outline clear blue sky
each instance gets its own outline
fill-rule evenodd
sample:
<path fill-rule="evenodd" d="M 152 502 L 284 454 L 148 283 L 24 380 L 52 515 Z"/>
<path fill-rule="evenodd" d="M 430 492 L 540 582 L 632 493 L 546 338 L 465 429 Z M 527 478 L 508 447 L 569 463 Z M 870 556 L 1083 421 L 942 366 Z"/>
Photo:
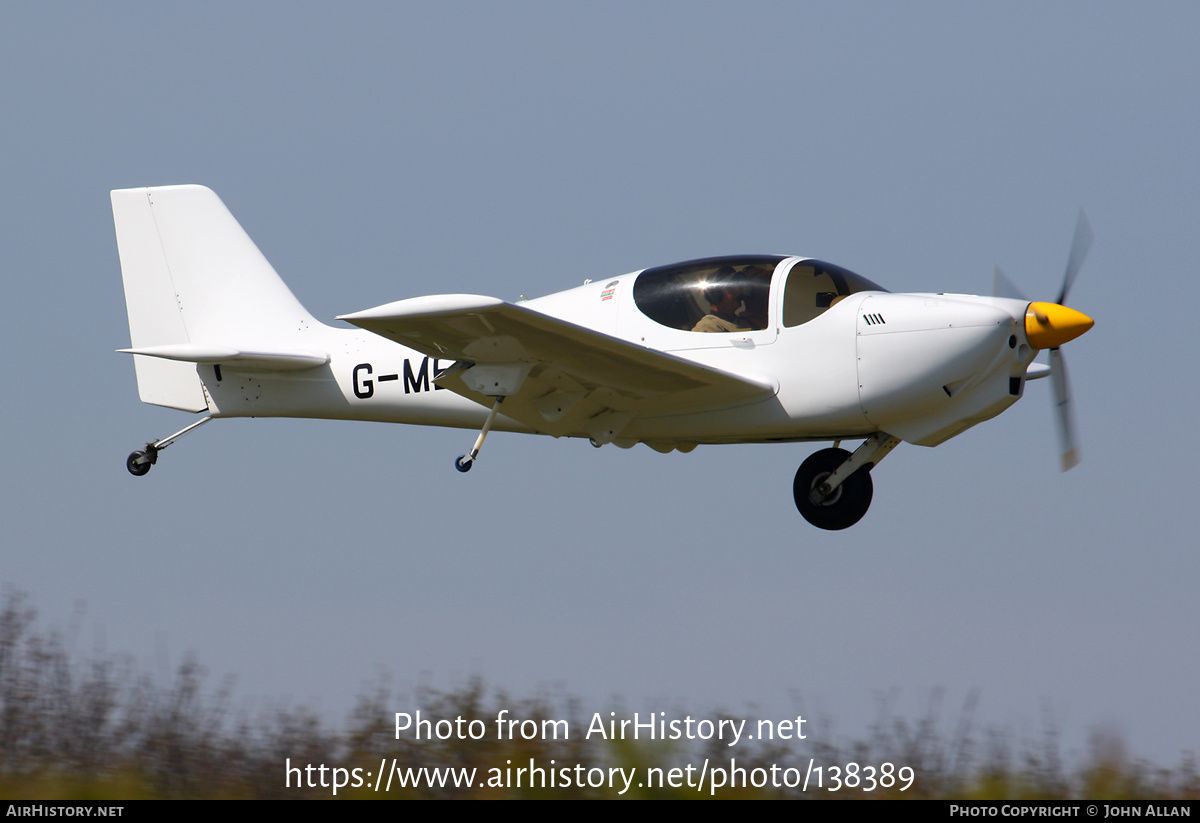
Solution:
<path fill-rule="evenodd" d="M 1195 467 L 1198 130 L 1200 7 L 1193 3 L 817 3 L 4 4 L 0 9 L 1 253 L 5 353 L 1 582 L 29 592 L 47 624 L 65 628 L 77 600 L 87 604 L 77 651 L 128 654 L 160 676 L 193 650 L 217 679 L 235 674 L 239 699 L 291 700 L 340 720 L 366 681 L 385 669 L 397 685 L 457 686 L 474 673 L 518 696 L 556 688 L 582 698 L 584 711 L 681 707 L 787 717 L 797 706 L 850 734 L 875 718 L 881 693 L 906 717 L 922 713 L 933 689 L 945 688 L 946 727 L 971 689 L 982 690 L 978 722 L 1036 738 L 1048 705 L 1076 751 L 1096 726 L 1120 732 L 1134 753 L 1170 766 L 1200 743 Z M 1086 207 L 1098 238 L 1070 301 L 1098 323 L 1068 350 L 1085 462 L 1059 475 L 1048 381 L 1033 384 L 1016 408 L 934 450 L 903 445 L 875 472 L 875 504 L 862 523 L 845 533 L 817 532 L 798 516 L 789 497 L 793 472 L 814 445 L 709 447 L 670 456 L 500 433 L 469 477 L 451 469 L 471 432 L 315 421 L 222 420 L 177 443 L 147 478 L 131 478 L 122 465 L 129 450 L 187 424 L 189 416 L 138 402 L 128 339 L 108 194 L 110 188 L 196 182 L 215 188 L 305 305 L 322 320 L 408 296 L 447 291 L 530 297 L 651 265 L 741 251 L 808 254 L 847 266 L 893 290 L 987 292 L 995 262 L 1032 297 L 1056 296 L 1078 207 Z"/>

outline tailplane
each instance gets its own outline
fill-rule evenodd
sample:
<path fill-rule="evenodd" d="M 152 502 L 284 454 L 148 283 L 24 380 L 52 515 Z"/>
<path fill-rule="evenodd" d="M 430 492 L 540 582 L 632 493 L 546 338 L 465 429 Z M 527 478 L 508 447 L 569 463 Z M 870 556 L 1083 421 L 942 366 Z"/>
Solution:
<path fill-rule="evenodd" d="M 134 354 L 140 397 L 145 402 L 195 412 L 208 408 L 196 364 L 218 364 L 235 370 L 280 371 L 319 367 L 330 360 L 320 343 L 322 326 L 302 306 L 215 193 L 200 185 L 114 190 L 111 195 L 130 328 L 131 348 L 122 350 Z"/>

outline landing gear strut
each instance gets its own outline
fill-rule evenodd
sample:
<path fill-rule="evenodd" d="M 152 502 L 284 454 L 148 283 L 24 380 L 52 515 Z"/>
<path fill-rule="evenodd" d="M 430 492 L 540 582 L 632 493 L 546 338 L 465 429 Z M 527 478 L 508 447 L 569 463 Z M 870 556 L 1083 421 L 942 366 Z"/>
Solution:
<path fill-rule="evenodd" d="M 793 484 L 794 501 L 802 516 L 813 525 L 826 530 L 840 530 L 852 526 L 864 516 L 872 500 L 874 487 L 869 471 L 899 443 L 899 439 L 883 433 L 877 433 L 869 438 L 852 454 L 840 448 L 823 449 L 809 456 L 798 469 Z"/>
<path fill-rule="evenodd" d="M 127 459 L 126 468 L 134 476 L 144 476 L 157 461 L 158 453 L 183 435 L 197 428 L 212 419 L 210 415 L 163 439 L 146 443 L 145 449 L 132 452 Z"/>
<path fill-rule="evenodd" d="M 498 396 L 486 419 L 483 427 L 475 442 L 473 447 L 468 454 L 457 457 L 454 464 L 456 469 L 464 474 L 470 470 L 494 421 L 500 406 L 505 396 Z"/>

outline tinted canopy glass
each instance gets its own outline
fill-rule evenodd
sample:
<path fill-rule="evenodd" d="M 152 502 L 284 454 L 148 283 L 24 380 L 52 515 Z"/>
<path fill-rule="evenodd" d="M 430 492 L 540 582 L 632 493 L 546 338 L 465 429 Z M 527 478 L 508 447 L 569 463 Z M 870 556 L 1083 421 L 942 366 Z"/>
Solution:
<path fill-rule="evenodd" d="M 786 257 L 777 255 L 744 255 L 703 259 L 644 270 L 638 277 L 633 289 L 634 301 L 641 312 L 661 325 L 684 331 L 730 333 L 761 330 L 770 327 L 770 294 L 775 270 Z M 798 326 L 813 319 L 848 295 L 863 291 L 886 291 L 870 280 L 841 267 L 818 260 L 808 259 L 795 263 L 788 274 L 782 302 L 782 324 L 786 327 Z"/>

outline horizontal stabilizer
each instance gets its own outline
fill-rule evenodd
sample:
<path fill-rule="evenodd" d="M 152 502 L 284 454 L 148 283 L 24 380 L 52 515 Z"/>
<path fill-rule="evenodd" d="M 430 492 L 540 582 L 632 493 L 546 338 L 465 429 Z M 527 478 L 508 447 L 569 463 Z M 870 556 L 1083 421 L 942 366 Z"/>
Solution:
<path fill-rule="evenodd" d="M 117 350 L 121 352 L 182 362 L 223 365 L 232 370 L 247 371 L 295 371 L 319 367 L 329 363 L 329 354 L 301 351 L 281 352 L 277 351 L 243 350 L 229 347 L 182 343 Z"/>

